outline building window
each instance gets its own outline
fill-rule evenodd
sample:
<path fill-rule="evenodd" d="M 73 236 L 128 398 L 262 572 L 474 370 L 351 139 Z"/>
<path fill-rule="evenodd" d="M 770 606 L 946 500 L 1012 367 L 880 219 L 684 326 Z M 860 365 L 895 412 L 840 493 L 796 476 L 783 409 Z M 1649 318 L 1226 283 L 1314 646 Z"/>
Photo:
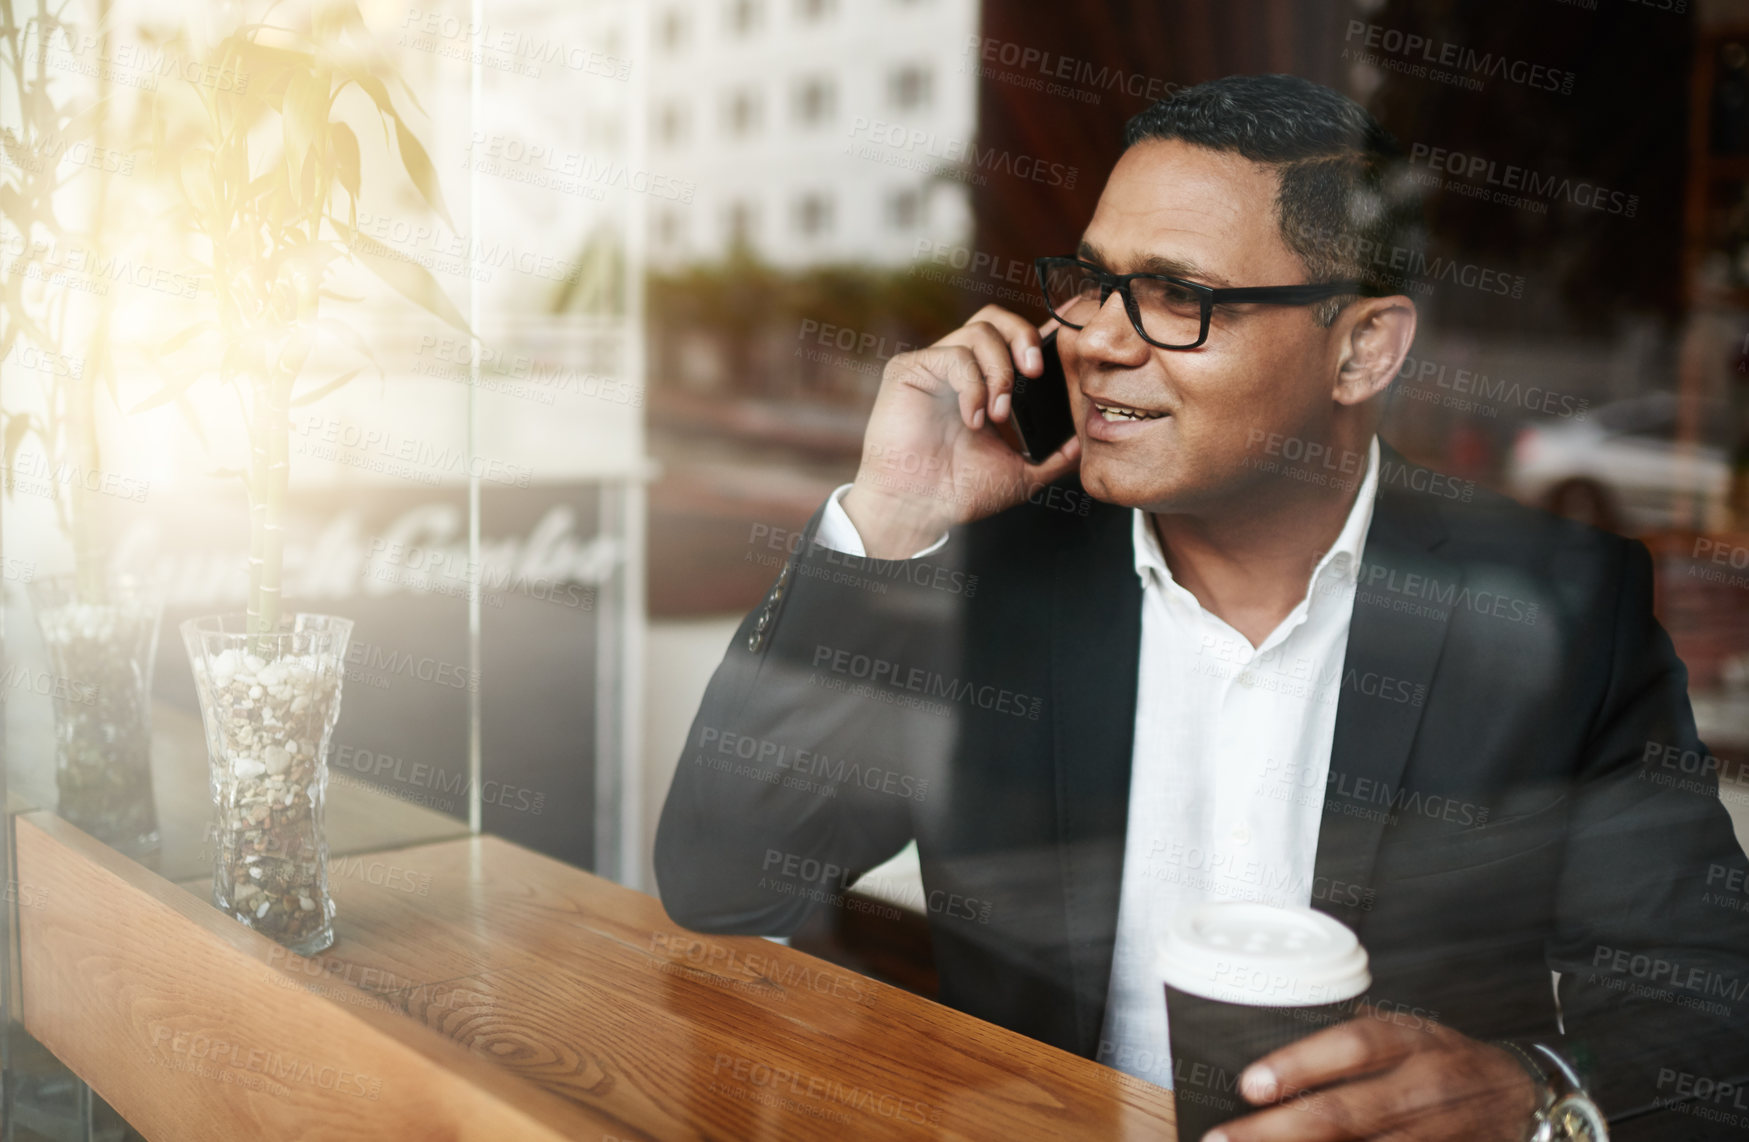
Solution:
<path fill-rule="evenodd" d="M 731 0 L 728 15 L 728 25 L 730 30 L 737 35 L 744 35 L 754 31 L 759 21 L 759 0 Z"/>
<path fill-rule="evenodd" d="M 833 14 L 836 10 L 837 5 L 836 0 L 796 0 L 797 12 L 800 19 L 809 22 L 817 21 Z"/>
<path fill-rule="evenodd" d="M 816 239 L 830 231 L 832 224 L 832 200 L 824 194 L 810 193 L 798 198 L 795 208 L 795 229 L 800 236 Z"/>
<path fill-rule="evenodd" d="M 750 134 L 758 128 L 760 116 L 759 100 L 756 93 L 748 90 L 743 90 L 732 94 L 728 99 L 725 110 L 726 125 L 731 134 L 739 136 Z"/>
<path fill-rule="evenodd" d="M 685 108 L 680 102 L 671 102 L 664 106 L 658 116 L 657 123 L 657 135 L 662 144 L 670 146 L 677 145 L 684 140 L 687 125 Z"/>
<path fill-rule="evenodd" d="M 677 249 L 683 244 L 685 235 L 685 218 L 682 212 L 672 209 L 662 212 L 658 222 L 658 242 L 661 247 L 671 250 Z"/>
<path fill-rule="evenodd" d="M 667 50 L 672 51 L 679 49 L 685 42 L 687 28 L 685 15 L 679 8 L 668 10 L 661 21 L 659 32 L 659 40 L 662 47 Z"/>
<path fill-rule="evenodd" d="M 820 125 L 831 119 L 835 109 L 835 90 L 830 79 L 817 77 L 803 80 L 796 89 L 794 110 L 797 122 L 806 125 Z"/>
<path fill-rule="evenodd" d="M 889 224 L 894 230 L 911 230 L 921 225 L 923 220 L 923 198 L 919 191 L 912 189 L 902 189 L 890 193 L 887 199 L 887 215 Z"/>
<path fill-rule="evenodd" d="M 916 109 L 925 107 L 929 104 L 932 93 L 932 77 L 927 68 L 917 65 L 906 65 L 895 70 L 889 75 L 888 91 L 890 103 L 897 109 Z"/>
<path fill-rule="evenodd" d="M 756 225 L 756 214 L 754 205 L 746 201 L 737 201 L 729 204 L 726 221 L 726 243 L 730 249 L 752 247 Z"/>

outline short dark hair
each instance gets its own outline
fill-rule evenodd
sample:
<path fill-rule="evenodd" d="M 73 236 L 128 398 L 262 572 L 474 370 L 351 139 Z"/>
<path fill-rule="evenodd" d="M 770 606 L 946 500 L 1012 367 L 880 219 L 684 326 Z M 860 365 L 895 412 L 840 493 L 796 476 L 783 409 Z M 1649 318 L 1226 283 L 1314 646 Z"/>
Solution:
<path fill-rule="evenodd" d="M 1125 149 L 1150 140 L 1173 140 L 1237 155 L 1278 168 L 1277 213 L 1282 238 L 1304 263 L 1311 282 L 1358 279 L 1375 295 L 1395 292 L 1402 279 L 1390 271 L 1414 264 L 1424 241 L 1420 202 L 1397 141 L 1358 103 L 1327 87 L 1294 75 L 1275 74 L 1218 78 L 1181 91 L 1146 108 L 1126 123 Z M 1335 298 L 1313 308 L 1318 321 L 1327 327 L 1350 298 Z"/>

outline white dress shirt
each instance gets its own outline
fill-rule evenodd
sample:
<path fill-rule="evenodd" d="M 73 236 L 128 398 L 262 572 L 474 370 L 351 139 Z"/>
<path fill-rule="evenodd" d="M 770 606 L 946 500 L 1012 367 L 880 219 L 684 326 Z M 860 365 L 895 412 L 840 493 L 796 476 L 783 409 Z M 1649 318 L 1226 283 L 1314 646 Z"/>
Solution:
<path fill-rule="evenodd" d="M 1130 799 L 1113 967 L 1097 1060 L 1133 1076 L 1172 1087 L 1166 1008 L 1155 955 L 1176 910 L 1206 901 L 1235 900 L 1304 906 L 1314 899 L 1313 871 L 1355 588 L 1379 479 L 1380 448 L 1374 437 L 1359 492 L 1334 546 L 1310 570 L 1306 596 L 1256 648 L 1172 578 L 1147 512 L 1133 511 L 1134 564 L 1144 592 Z M 817 532 L 818 542 L 849 555 L 864 555 L 860 536 L 839 503 L 849 484 L 833 492 Z M 946 536 L 914 557 L 929 554 L 946 542 Z"/>

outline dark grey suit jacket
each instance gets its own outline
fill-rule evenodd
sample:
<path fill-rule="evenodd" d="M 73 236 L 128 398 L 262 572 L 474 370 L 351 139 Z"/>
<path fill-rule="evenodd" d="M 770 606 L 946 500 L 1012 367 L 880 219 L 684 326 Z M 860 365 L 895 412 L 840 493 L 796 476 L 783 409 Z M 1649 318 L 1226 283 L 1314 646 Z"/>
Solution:
<path fill-rule="evenodd" d="M 1749 1079 L 1749 866 L 1734 836 L 1686 698 L 1686 672 L 1652 613 L 1652 566 L 1643 545 L 1541 514 L 1411 464 L 1388 448 L 1361 569 L 1339 695 L 1317 856 L 1311 903 L 1355 928 L 1372 957 L 1375 1002 L 1411 1021 L 1436 1019 L 1477 1038 L 1536 1038 L 1595 1063 L 1594 1090 L 1622 1137 L 1740 1137 L 1721 1112 L 1749 1118 L 1717 1084 Z M 917 561 L 861 560 L 812 544 L 818 513 L 761 606 L 744 621 L 705 695 L 660 820 L 655 863 L 663 902 L 677 923 L 710 932 L 784 935 L 913 838 L 918 842 L 942 1002 L 1079 1054 L 1098 1058 L 1124 859 L 1141 626 L 1129 511 L 1093 501 L 1070 480 L 999 516 L 956 530 L 945 549 Z"/>

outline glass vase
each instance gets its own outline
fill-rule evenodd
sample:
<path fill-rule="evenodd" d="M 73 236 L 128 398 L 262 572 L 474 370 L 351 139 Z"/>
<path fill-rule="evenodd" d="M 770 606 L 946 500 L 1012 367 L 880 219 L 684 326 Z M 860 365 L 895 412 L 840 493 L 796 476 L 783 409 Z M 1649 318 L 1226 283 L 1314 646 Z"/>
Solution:
<path fill-rule="evenodd" d="M 328 750 L 339 710 L 351 619 L 301 613 L 285 618 L 273 634 L 248 634 L 243 614 L 190 619 L 181 628 L 192 666 L 208 743 L 214 813 L 213 905 L 299 954 L 310 955 L 332 946 L 334 907 L 328 891 L 328 853 L 324 825 Z"/>
<path fill-rule="evenodd" d="M 47 691 L 53 704 L 56 742 L 57 813 L 71 824 L 131 857 L 144 858 L 159 851 L 160 839 L 151 769 L 151 689 L 162 609 L 162 594 L 133 577 L 109 578 L 81 590 L 79 577 L 61 574 L 32 581 L 29 592 L 50 665 L 50 676 L 34 689 Z"/>

